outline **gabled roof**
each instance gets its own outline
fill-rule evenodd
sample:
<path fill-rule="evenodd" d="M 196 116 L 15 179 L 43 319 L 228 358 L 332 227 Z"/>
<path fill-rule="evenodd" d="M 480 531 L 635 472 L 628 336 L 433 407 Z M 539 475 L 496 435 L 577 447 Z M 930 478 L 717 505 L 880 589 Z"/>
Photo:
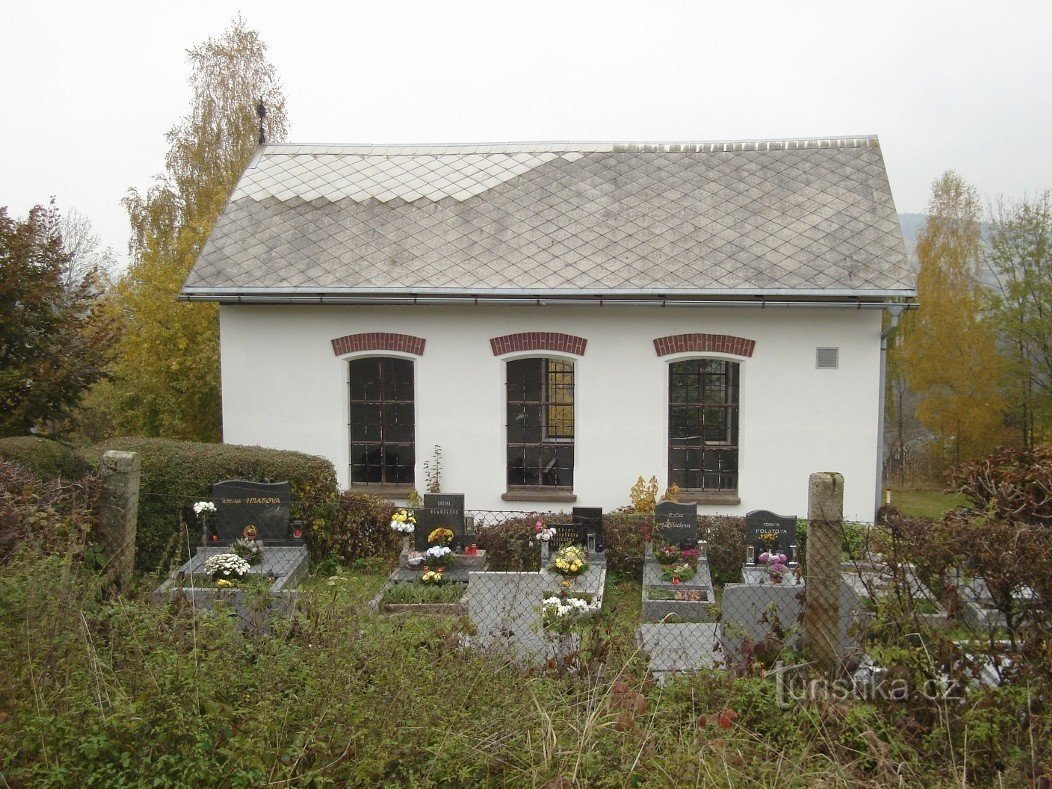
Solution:
<path fill-rule="evenodd" d="M 635 144 L 546 143 L 414 146 L 266 145 L 245 171 L 184 286 L 183 297 L 229 300 L 363 299 L 394 296 L 543 297 L 579 296 L 699 298 L 767 297 L 880 299 L 916 294 L 877 138 L 849 138 L 742 142 Z"/>

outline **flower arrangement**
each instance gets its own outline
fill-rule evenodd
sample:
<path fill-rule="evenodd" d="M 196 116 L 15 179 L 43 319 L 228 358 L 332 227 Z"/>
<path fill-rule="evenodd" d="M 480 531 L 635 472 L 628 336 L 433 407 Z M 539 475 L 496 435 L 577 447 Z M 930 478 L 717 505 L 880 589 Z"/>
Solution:
<path fill-rule="evenodd" d="M 232 552 L 243 559 L 247 561 L 248 564 L 253 566 L 259 564 L 263 561 L 264 553 L 262 541 L 244 538 L 238 538 L 230 546 Z"/>
<path fill-rule="evenodd" d="M 224 553 L 212 556 L 205 561 L 203 568 L 205 573 L 211 576 L 214 581 L 223 580 L 234 581 L 239 580 L 249 573 L 250 565 L 246 560 L 233 553 Z"/>
<path fill-rule="evenodd" d="M 788 568 L 786 554 L 782 553 L 776 553 L 772 550 L 762 552 L 757 561 L 767 566 L 768 575 L 772 582 L 777 583 L 781 582 Z"/>
<path fill-rule="evenodd" d="M 203 512 L 214 513 L 216 512 L 216 507 L 214 503 L 210 501 L 203 500 L 197 502 L 193 505 L 193 509 L 196 515 L 200 516 Z"/>
<path fill-rule="evenodd" d="M 695 568 L 688 563 L 684 562 L 683 563 L 670 565 L 662 570 L 662 578 L 666 581 L 670 581 L 675 584 L 683 581 L 687 581 L 693 578 L 695 574 Z"/>
<path fill-rule="evenodd" d="M 410 510 L 402 509 L 393 514 L 390 524 L 391 529 L 399 533 L 407 535 L 413 533 L 416 523 L 415 517 Z"/>
<path fill-rule="evenodd" d="M 551 569 L 564 576 L 577 576 L 588 568 L 586 550 L 582 547 L 577 545 L 570 545 L 562 548 L 554 555 Z"/>
<path fill-rule="evenodd" d="M 428 536 L 428 542 L 438 546 L 446 546 L 450 544 L 454 538 L 454 533 L 449 529 L 444 527 L 440 527 L 433 530 Z"/>
<path fill-rule="evenodd" d="M 675 563 L 681 559 L 682 555 L 681 549 L 677 546 L 673 544 L 664 544 L 654 551 L 655 558 L 661 565 L 670 565 Z"/>
<path fill-rule="evenodd" d="M 542 542 L 548 542 L 556 535 L 556 531 L 554 527 L 548 527 L 546 528 L 542 519 L 538 519 L 534 526 L 535 537 Z"/>
<path fill-rule="evenodd" d="M 439 570 L 433 570 L 427 569 L 421 574 L 420 581 L 426 585 L 440 585 L 446 581 L 445 577 L 440 568 Z"/>
<path fill-rule="evenodd" d="M 695 564 L 700 555 L 700 551 L 696 548 L 690 548 L 680 550 L 680 558 L 684 561 Z"/>
<path fill-rule="evenodd" d="M 452 563 L 454 559 L 453 551 L 448 547 L 443 545 L 435 545 L 428 548 L 424 553 L 424 561 L 426 565 L 433 565 L 439 567 L 444 567 Z"/>
<path fill-rule="evenodd" d="M 562 594 L 558 596 L 551 596 L 544 599 L 542 605 L 542 625 L 545 630 L 561 633 L 568 633 L 579 621 L 592 613 L 592 608 L 586 599 L 568 596 Z"/>

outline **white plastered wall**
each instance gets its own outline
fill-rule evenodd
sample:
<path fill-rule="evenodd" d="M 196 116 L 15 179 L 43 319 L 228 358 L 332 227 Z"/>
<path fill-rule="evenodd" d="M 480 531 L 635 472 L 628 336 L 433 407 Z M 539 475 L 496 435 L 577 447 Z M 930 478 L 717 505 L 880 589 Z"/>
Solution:
<path fill-rule="evenodd" d="M 348 356 L 335 356 L 330 340 L 358 332 L 392 332 L 425 338 L 427 347 L 421 357 L 396 354 L 415 359 L 417 488 L 424 486 L 422 465 L 436 444 L 442 447 L 442 491 L 465 493 L 468 509 L 569 509 L 569 503 L 505 502 L 504 361 L 515 355 L 493 356 L 490 337 L 529 331 L 560 332 L 588 339 L 583 357 L 538 352 L 518 355 L 557 355 L 575 359 L 575 506 L 617 507 L 628 503 L 628 490 L 639 475 L 656 475 L 663 488 L 667 481 L 667 378 L 669 361 L 701 355 L 740 361 L 739 505 L 698 505 L 701 513 L 741 514 L 756 509 L 806 516 L 808 475 L 817 471 L 837 471 L 845 476 L 845 516 L 851 520 L 872 521 L 877 447 L 880 311 L 833 309 L 755 309 L 521 306 L 433 306 L 379 307 L 223 305 L 221 311 L 224 441 L 309 452 L 332 460 L 343 486 L 348 485 Z M 714 354 L 656 355 L 653 338 L 682 333 L 728 334 L 756 340 L 751 358 Z M 839 348 L 839 369 L 816 370 L 816 347 Z"/>

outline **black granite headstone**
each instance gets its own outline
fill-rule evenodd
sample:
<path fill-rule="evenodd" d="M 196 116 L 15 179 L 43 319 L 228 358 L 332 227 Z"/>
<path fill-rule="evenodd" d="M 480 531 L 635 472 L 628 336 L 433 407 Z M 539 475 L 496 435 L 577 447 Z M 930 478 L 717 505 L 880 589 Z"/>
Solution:
<path fill-rule="evenodd" d="M 655 506 L 655 522 L 659 535 L 672 544 L 684 548 L 696 548 L 699 537 L 696 504 L 684 504 L 662 501 Z"/>
<path fill-rule="evenodd" d="M 581 525 L 575 524 L 549 524 L 554 528 L 556 532 L 549 542 L 549 550 L 552 554 L 564 547 L 571 545 L 578 545 L 587 547 L 587 529 Z"/>
<path fill-rule="evenodd" d="M 291 539 L 290 526 L 291 502 L 289 482 L 267 483 L 242 480 L 227 480 L 213 484 L 212 499 L 216 506 L 216 512 L 212 522 L 214 534 L 220 544 L 228 544 L 236 539 L 251 535 L 254 528 L 257 538 L 263 542 L 284 541 Z"/>
<path fill-rule="evenodd" d="M 766 510 L 747 512 L 745 519 L 747 545 L 754 548 L 754 558 L 758 559 L 762 552 L 771 548 L 786 555 L 790 561 L 797 561 L 793 548 L 796 544 L 796 516 L 782 516 Z M 772 542 L 771 535 L 776 535 Z"/>
<path fill-rule="evenodd" d="M 595 541 L 595 547 L 598 552 L 603 552 L 605 548 L 603 538 L 603 524 L 602 520 L 603 514 L 602 508 L 586 508 L 576 507 L 572 509 L 572 515 L 574 524 L 584 527 L 587 534 L 594 535 Z"/>
<path fill-rule="evenodd" d="M 574 507 L 572 510 L 572 518 L 574 524 L 585 528 L 588 534 L 602 535 L 602 518 L 603 512 L 602 508 L 590 508 Z"/>
<path fill-rule="evenodd" d="M 430 547 L 427 536 L 436 528 L 446 528 L 453 532 L 454 537 L 450 546 L 457 552 L 463 552 L 465 544 L 464 494 L 424 494 L 424 507 L 414 512 L 417 522 L 414 534 L 415 550 L 423 551 Z M 471 542 L 475 541 L 472 535 Z"/>

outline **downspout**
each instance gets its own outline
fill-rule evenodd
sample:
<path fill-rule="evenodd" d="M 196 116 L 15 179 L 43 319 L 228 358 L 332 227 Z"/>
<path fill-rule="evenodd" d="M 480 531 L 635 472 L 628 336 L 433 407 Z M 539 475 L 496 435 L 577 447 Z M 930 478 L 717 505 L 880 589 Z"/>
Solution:
<path fill-rule="evenodd" d="M 874 517 L 876 523 L 876 513 L 882 505 L 884 482 L 883 472 L 884 468 L 884 433 L 886 398 L 886 374 L 888 343 L 888 339 L 897 327 L 902 314 L 907 308 L 907 304 L 890 304 L 887 308 L 890 319 L 888 327 L 882 331 L 880 338 L 880 359 L 877 451 L 876 464 L 876 481 Z"/>

